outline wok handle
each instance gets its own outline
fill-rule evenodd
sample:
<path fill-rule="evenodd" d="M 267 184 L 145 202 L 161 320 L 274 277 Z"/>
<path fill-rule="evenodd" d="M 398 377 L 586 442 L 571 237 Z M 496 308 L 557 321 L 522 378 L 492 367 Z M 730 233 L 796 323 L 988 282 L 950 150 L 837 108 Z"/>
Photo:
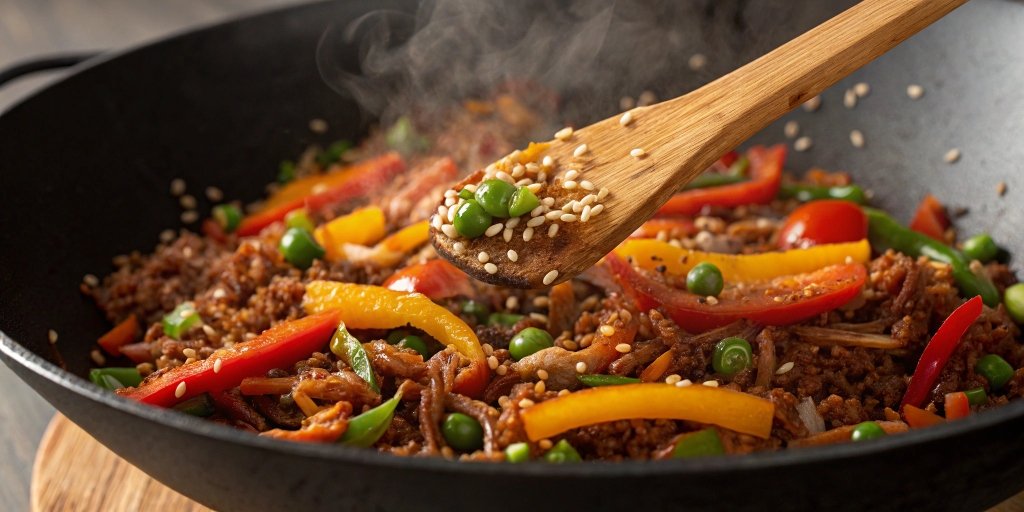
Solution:
<path fill-rule="evenodd" d="M 100 55 L 102 52 L 95 51 L 91 52 L 63 53 L 37 57 L 18 62 L 0 70 L 0 87 L 11 81 L 25 75 L 37 72 L 74 66 Z"/>

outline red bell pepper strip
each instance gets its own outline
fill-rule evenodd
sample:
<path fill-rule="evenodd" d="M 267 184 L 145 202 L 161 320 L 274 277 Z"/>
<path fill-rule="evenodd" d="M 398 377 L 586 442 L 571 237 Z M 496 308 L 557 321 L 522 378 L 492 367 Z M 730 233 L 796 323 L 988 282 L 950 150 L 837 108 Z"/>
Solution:
<path fill-rule="evenodd" d="M 971 412 L 968 397 L 963 391 L 946 393 L 944 401 L 945 416 L 947 420 L 951 420 L 960 419 L 968 416 Z"/>
<path fill-rule="evenodd" d="M 751 148 L 747 154 L 750 161 L 750 180 L 742 183 L 690 190 L 676 194 L 664 205 L 659 209 L 656 215 L 696 215 L 706 206 L 732 207 L 750 204 L 768 204 L 775 198 L 781 184 L 782 171 L 787 149 L 782 144 L 769 148 L 758 146 Z"/>
<path fill-rule="evenodd" d="M 662 231 L 668 239 L 677 239 L 687 237 L 694 235 L 698 232 L 692 219 L 687 217 L 656 217 L 647 221 L 634 231 L 629 238 L 657 238 Z"/>
<path fill-rule="evenodd" d="M 627 295 L 637 302 L 641 311 L 659 307 L 682 327 L 690 332 L 702 332 L 740 320 L 745 319 L 764 325 L 790 325 L 841 307 L 857 296 L 867 277 L 865 266 L 859 263 L 832 265 L 813 272 L 781 277 L 766 282 L 748 283 L 742 290 L 728 287 L 717 299 L 715 304 L 708 303 L 706 298 L 676 288 L 641 274 L 623 259 L 612 253 L 605 258 Z"/>
<path fill-rule="evenodd" d="M 115 356 L 120 355 L 120 348 L 125 345 L 130 344 L 138 334 L 140 328 L 136 315 L 132 314 L 98 339 L 97 343 L 109 354 Z"/>
<path fill-rule="evenodd" d="M 384 155 L 352 166 L 340 172 L 349 173 L 345 179 L 337 180 L 325 190 L 313 193 L 303 197 L 296 198 L 248 216 L 243 219 L 236 232 L 240 236 L 249 236 L 257 234 L 263 229 L 275 222 L 282 221 L 289 212 L 304 207 L 309 211 L 315 211 L 329 205 L 363 196 L 391 183 L 393 178 L 405 170 L 405 165 L 401 157 L 395 153 L 389 153 Z"/>
<path fill-rule="evenodd" d="M 943 242 L 945 241 L 945 231 L 950 226 L 950 222 L 946 214 L 945 208 L 933 195 L 928 194 L 921 201 L 909 226 L 913 230 L 926 235 L 936 240 Z"/>
<path fill-rule="evenodd" d="M 901 407 L 908 405 L 919 407 L 925 402 L 930 391 L 933 387 L 951 355 L 958 345 L 962 337 L 967 330 L 977 319 L 981 315 L 983 304 L 981 296 L 976 296 L 955 309 L 942 324 L 925 347 L 901 403 Z"/>
<path fill-rule="evenodd" d="M 337 311 L 327 311 L 275 326 L 248 342 L 235 344 L 232 348 L 221 349 L 205 359 L 177 367 L 152 379 L 146 379 L 139 387 L 118 389 L 118 394 L 152 405 L 167 407 L 202 393 L 219 391 L 235 387 L 246 377 L 261 376 L 271 369 L 289 366 L 317 351 L 323 351 L 340 321 Z"/>
<path fill-rule="evenodd" d="M 470 297 L 474 295 L 474 289 L 468 276 L 453 265 L 442 259 L 435 259 L 422 263 L 412 264 L 391 275 L 382 285 L 386 288 L 396 291 L 421 293 L 435 301 L 451 297 L 460 296 Z"/>

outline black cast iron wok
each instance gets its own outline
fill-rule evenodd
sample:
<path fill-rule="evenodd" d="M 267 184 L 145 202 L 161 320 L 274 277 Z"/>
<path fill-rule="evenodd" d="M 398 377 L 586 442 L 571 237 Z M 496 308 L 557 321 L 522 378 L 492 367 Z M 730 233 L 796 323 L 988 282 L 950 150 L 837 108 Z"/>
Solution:
<path fill-rule="evenodd" d="M 323 84 L 314 59 L 318 41 L 328 24 L 343 25 L 372 9 L 412 10 L 412 2 L 375 2 L 367 0 L 289 8 L 192 32 L 94 62 L 0 116 L 0 305 L 0 348 L 4 362 L 58 409 L 114 451 L 172 487 L 216 509 L 488 510 L 837 509 L 893 508 L 978 509 L 997 503 L 1024 488 L 1024 401 L 951 424 L 869 443 L 684 462 L 548 465 L 465 464 L 436 459 L 388 457 L 368 450 L 279 442 L 120 399 L 83 380 L 95 338 L 109 326 L 77 288 L 84 274 L 108 272 L 111 255 L 153 247 L 160 229 L 179 226 L 179 208 L 166 191 L 171 178 L 184 177 L 193 191 L 216 184 L 233 197 L 254 200 L 274 175 L 274 162 L 294 156 L 310 143 L 360 135 L 366 124 L 356 105 Z M 975 0 L 826 94 L 824 108 L 815 114 L 792 113 L 816 142 L 813 151 L 791 155 L 790 169 L 807 169 L 811 164 L 852 170 L 857 180 L 875 190 L 875 200 L 906 219 L 913 204 L 928 190 L 955 207 L 969 207 L 970 214 L 957 222 L 968 232 L 987 230 L 1013 251 L 1024 251 L 1022 220 L 1024 141 L 1024 37 L 1024 3 L 1005 0 Z M 757 54 L 744 45 L 752 31 L 775 45 L 836 13 L 850 2 L 708 2 L 692 2 L 694 15 L 671 21 L 700 34 L 733 35 L 726 46 L 693 48 L 711 57 L 711 72 L 693 75 L 679 59 L 678 73 L 654 84 L 665 97 L 693 87 Z M 841 90 L 857 80 L 869 81 L 874 91 L 854 111 L 841 108 Z M 316 137 L 305 127 L 315 116 L 331 120 L 332 132 Z M 903 92 L 909 82 L 926 86 L 926 99 L 911 103 Z M 846 139 L 853 128 L 865 133 L 868 147 L 854 151 Z M 337 55 L 339 66 L 358 69 L 355 46 Z M 942 156 L 952 146 L 964 151 L 956 166 L 943 163 Z M 764 141 L 782 140 L 782 129 L 775 125 L 758 138 Z M 61 334 L 56 348 L 49 346 L 46 333 L 51 327 Z M 613 105 L 590 105 L 593 116 L 608 114 Z M 1009 185 L 1005 198 L 996 196 L 1000 180 Z"/>

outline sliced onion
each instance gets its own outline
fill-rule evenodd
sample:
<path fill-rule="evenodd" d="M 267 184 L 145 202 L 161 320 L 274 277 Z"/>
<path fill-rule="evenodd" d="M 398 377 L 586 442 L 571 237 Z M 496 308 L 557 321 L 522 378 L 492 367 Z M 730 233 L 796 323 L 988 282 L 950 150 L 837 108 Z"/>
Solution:
<path fill-rule="evenodd" d="M 810 435 L 818 434 L 825 431 L 825 423 L 822 417 L 818 412 L 814 401 L 809 397 L 805 397 L 795 406 L 799 416 L 805 425 Z"/>
<path fill-rule="evenodd" d="M 861 333 L 835 329 L 805 326 L 793 327 L 793 331 L 802 341 L 818 345 L 834 345 L 882 349 L 898 349 L 903 348 L 903 343 L 886 335 Z"/>

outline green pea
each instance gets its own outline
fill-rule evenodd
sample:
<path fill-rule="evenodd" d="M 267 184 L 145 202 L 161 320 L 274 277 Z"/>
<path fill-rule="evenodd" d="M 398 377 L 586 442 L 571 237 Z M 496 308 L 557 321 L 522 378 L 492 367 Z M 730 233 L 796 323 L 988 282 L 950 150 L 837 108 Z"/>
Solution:
<path fill-rule="evenodd" d="M 314 232 L 315 226 L 304 208 L 299 208 L 301 209 L 294 210 L 285 215 L 285 223 L 288 228 L 300 228 L 308 230 L 310 232 Z"/>
<path fill-rule="evenodd" d="M 855 442 L 863 441 L 880 438 L 887 435 L 884 429 L 874 421 L 868 421 L 857 424 L 854 428 L 851 434 L 851 440 Z"/>
<path fill-rule="evenodd" d="M 998 247 L 990 235 L 983 233 L 967 239 L 963 244 L 962 253 L 971 260 L 977 260 L 983 263 L 988 262 L 995 258 L 999 250 Z"/>
<path fill-rule="evenodd" d="M 282 237 L 279 246 L 279 248 L 286 261 L 298 268 L 305 269 L 309 268 L 314 260 L 323 257 L 326 253 L 325 249 L 318 244 L 310 231 L 302 228 L 294 227 L 287 230 Z"/>
<path fill-rule="evenodd" d="M 524 316 L 518 314 L 497 312 L 495 313 L 491 313 L 487 318 L 487 325 L 498 325 L 510 327 L 514 325 L 524 318 Z"/>
<path fill-rule="evenodd" d="M 451 447 L 464 452 L 471 452 L 482 448 L 483 444 L 483 430 L 480 424 L 476 420 L 469 416 L 461 413 L 451 413 L 445 417 L 442 426 L 442 433 L 445 440 Z"/>
<path fill-rule="evenodd" d="M 486 212 L 495 217 L 508 217 L 509 213 L 509 205 L 513 195 L 516 191 L 516 187 L 510 183 L 497 179 L 491 179 L 485 181 L 479 185 L 475 192 L 475 199 Z"/>
<path fill-rule="evenodd" d="M 522 330 L 511 339 L 509 346 L 509 351 L 512 357 L 517 361 L 539 351 L 553 346 L 553 340 L 551 336 L 548 332 L 538 328 L 533 327 L 529 327 Z"/>
<path fill-rule="evenodd" d="M 426 343 L 421 337 L 414 335 L 408 335 L 400 340 L 396 345 L 397 347 L 408 348 L 414 350 L 426 359 L 430 356 Z"/>
<path fill-rule="evenodd" d="M 988 354 L 978 359 L 975 366 L 975 372 L 981 375 L 987 379 L 991 388 L 995 390 L 1001 389 L 1014 375 L 1014 369 L 1007 361 L 998 355 L 994 354 Z"/>
<path fill-rule="evenodd" d="M 236 230 L 242 219 L 242 213 L 238 206 L 231 204 L 222 204 L 213 208 L 212 213 L 214 219 L 226 233 L 230 233 Z"/>
<path fill-rule="evenodd" d="M 528 443 L 524 442 L 512 443 L 505 449 L 506 461 L 512 463 L 520 463 L 528 461 L 530 456 L 530 448 Z"/>
<path fill-rule="evenodd" d="M 509 216 L 514 217 L 518 217 L 526 214 L 541 205 L 540 201 L 532 191 L 525 187 L 520 187 L 514 193 L 510 201 L 508 212 Z"/>
<path fill-rule="evenodd" d="M 1008 312 L 1015 322 L 1020 323 L 1024 323 L 1024 283 L 1019 283 L 1011 286 L 1006 289 L 1004 295 L 1004 304 Z"/>
<path fill-rule="evenodd" d="M 712 357 L 712 364 L 715 371 L 726 376 L 731 376 L 751 366 L 753 361 L 752 350 L 751 346 L 747 340 L 736 337 L 730 337 L 724 339 L 717 343 L 714 349 Z"/>
<path fill-rule="evenodd" d="M 165 334 L 174 339 L 180 339 L 182 335 L 194 326 L 201 322 L 201 318 L 195 310 L 193 302 L 183 302 L 176 307 L 172 312 L 164 316 L 162 320 L 163 330 Z"/>
<path fill-rule="evenodd" d="M 481 324 L 486 323 L 490 314 L 489 308 L 485 304 L 472 300 L 466 300 L 462 303 L 461 310 L 463 314 L 472 316 Z"/>
<path fill-rule="evenodd" d="M 688 272 L 686 282 L 688 290 L 692 293 L 703 296 L 713 296 L 717 297 L 721 292 L 724 286 L 724 281 L 721 272 L 715 265 L 708 262 L 701 262 L 695 266 Z"/>
<path fill-rule="evenodd" d="M 615 375 L 593 374 L 583 374 L 581 375 L 577 375 L 577 380 L 583 384 L 589 387 L 609 386 L 630 384 L 639 383 L 641 379 Z"/>
<path fill-rule="evenodd" d="M 562 463 L 581 462 L 582 458 L 576 449 L 566 440 L 562 439 L 551 448 L 544 456 L 544 460 L 549 463 L 562 464 Z"/>
<path fill-rule="evenodd" d="M 317 161 L 323 168 L 339 161 L 345 152 L 352 147 L 352 143 L 346 140 L 338 140 L 330 145 L 321 153 L 317 157 Z"/>
<path fill-rule="evenodd" d="M 491 224 L 492 220 L 492 216 L 475 200 L 470 200 L 463 203 L 458 208 L 454 217 L 453 224 L 458 233 L 468 238 L 475 238 L 481 236 Z"/>
<path fill-rule="evenodd" d="M 405 330 L 397 330 L 390 332 L 386 339 L 389 344 L 396 345 L 405 337 L 409 335 L 409 331 Z"/>
<path fill-rule="evenodd" d="M 723 455 L 725 451 L 720 438 L 717 432 L 714 428 L 707 428 L 702 430 L 687 434 L 680 437 L 673 450 L 673 458 L 689 458 L 718 455 Z"/>
<path fill-rule="evenodd" d="M 988 399 L 987 395 L 983 387 L 978 387 L 968 390 L 964 391 L 965 395 L 967 396 L 968 400 L 971 405 L 981 405 L 987 403 Z"/>

